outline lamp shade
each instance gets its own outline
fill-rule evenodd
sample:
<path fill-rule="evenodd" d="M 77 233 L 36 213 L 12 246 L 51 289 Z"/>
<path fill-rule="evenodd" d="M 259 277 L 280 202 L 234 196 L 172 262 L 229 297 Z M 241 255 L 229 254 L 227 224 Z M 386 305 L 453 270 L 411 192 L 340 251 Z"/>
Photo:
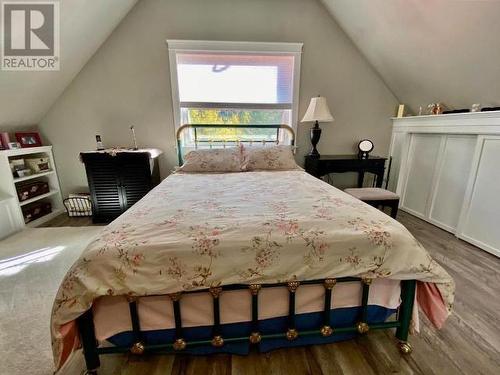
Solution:
<path fill-rule="evenodd" d="M 323 122 L 330 122 L 334 120 L 333 116 L 331 114 L 326 101 L 326 97 L 317 96 L 319 97 L 313 97 L 310 102 L 309 106 L 301 122 L 316 122 L 314 121 Z"/>

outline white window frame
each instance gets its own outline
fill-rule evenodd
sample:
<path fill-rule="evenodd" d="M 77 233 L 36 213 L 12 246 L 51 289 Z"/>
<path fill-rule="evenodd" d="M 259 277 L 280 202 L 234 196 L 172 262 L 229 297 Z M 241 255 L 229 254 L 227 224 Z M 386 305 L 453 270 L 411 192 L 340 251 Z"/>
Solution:
<path fill-rule="evenodd" d="M 303 43 L 258 42 L 220 41 L 184 40 L 168 39 L 166 42 L 168 47 L 173 110 L 175 129 L 176 131 L 181 125 L 181 116 L 177 70 L 177 53 L 194 52 L 239 52 L 247 54 L 268 54 L 272 55 L 283 54 L 294 56 L 294 66 L 292 88 L 292 99 L 291 124 L 293 129 L 297 133 L 299 95 L 301 58 Z M 263 104 L 259 106 L 252 105 L 252 109 L 268 109 L 269 105 Z M 245 104 L 231 104 L 238 108 L 245 108 Z"/>

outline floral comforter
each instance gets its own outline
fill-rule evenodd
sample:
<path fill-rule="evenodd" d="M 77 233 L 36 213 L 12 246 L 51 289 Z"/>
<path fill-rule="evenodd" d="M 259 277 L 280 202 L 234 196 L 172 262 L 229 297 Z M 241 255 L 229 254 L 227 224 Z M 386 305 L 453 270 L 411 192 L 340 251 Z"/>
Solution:
<path fill-rule="evenodd" d="M 350 276 L 365 276 L 377 278 L 415 279 L 436 285 L 447 315 L 450 311 L 454 294 L 454 281 L 402 225 L 381 212 L 302 171 L 270 171 L 217 174 L 195 174 L 179 173 L 171 175 L 132 208 L 104 229 L 100 236 L 92 242 L 68 272 L 59 290 L 54 303 L 51 327 L 55 360 L 58 369 L 73 349 L 64 337 L 64 332 L 75 328 L 74 320 L 91 306 L 95 299 L 104 295 L 134 295 L 163 294 L 235 283 L 273 283 L 295 279 L 302 280 Z"/>

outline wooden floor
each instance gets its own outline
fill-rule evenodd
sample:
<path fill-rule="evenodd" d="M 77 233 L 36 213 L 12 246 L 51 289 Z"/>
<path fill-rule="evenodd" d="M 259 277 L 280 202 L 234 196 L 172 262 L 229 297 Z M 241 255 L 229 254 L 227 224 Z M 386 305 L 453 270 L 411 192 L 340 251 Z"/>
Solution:
<path fill-rule="evenodd" d="M 39 226 L 42 227 L 78 227 L 83 226 L 102 225 L 106 224 L 92 224 L 92 217 L 70 217 L 65 213 L 64 213 L 45 223 Z"/>
<path fill-rule="evenodd" d="M 408 214 L 400 211 L 398 218 L 431 253 L 434 257 L 455 279 L 457 289 L 454 313 L 441 331 L 436 331 L 421 313 L 421 331 L 419 335 L 411 336 L 409 340 L 414 350 L 410 356 L 400 356 L 392 331 L 375 331 L 351 341 L 319 346 L 277 350 L 267 354 L 253 353 L 247 356 L 223 355 L 199 357 L 165 355 L 161 356 L 132 357 L 125 356 L 103 357 L 100 374 L 154 375 L 159 374 L 281 374 L 286 375 L 301 374 L 454 374 L 500 374 L 500 259 L 456 238 L 452 235 Z M 57 218 L 47 226 L 76 225 L 91 225 L 90 220 Z"/>

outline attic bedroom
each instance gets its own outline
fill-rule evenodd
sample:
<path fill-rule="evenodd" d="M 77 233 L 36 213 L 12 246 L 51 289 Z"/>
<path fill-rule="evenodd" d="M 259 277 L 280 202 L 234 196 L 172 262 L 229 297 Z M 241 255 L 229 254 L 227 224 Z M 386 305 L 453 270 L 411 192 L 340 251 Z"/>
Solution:
<path fill-rule="evenodd" d="M 204 374 L 497 374 L 500 367 L 500 247 L 498 186 L 500 154 L 500 22 L 500 1 L 424 0 L 0 0 L 0 26 L 0 375 Z"/>

